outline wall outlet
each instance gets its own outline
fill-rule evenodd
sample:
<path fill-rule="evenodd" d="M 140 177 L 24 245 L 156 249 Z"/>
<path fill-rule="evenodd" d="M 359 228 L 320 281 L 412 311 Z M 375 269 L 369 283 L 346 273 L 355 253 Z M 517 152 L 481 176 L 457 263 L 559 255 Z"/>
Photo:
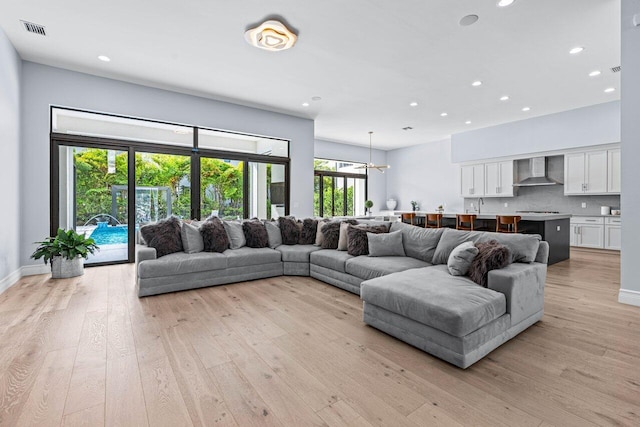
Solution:
<path fill-rule="evenodd" d="M 504 204 L 505 209 L 506 208 L 508 207 L 508 203 L 506 201 Z"/>
<path fill-rule="evenodd" d="M 582 208 L 586 208 L 587 207 L 587 203 L 586 202 L 582 202 L 581 206 Z"/>

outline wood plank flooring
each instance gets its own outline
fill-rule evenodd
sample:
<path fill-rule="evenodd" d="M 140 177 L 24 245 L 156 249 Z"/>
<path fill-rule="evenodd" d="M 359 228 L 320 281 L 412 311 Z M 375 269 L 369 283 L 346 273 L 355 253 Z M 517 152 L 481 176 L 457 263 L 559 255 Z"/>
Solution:
<path fill-rule="evenodd" d="M 573 250 L 570 260 L 549 267 L 545 298 L 544 319 L 466 370 L 456 368 L 363 324 L 359 297 L 310 278 L 283 277 L 137 299 L 134 289 L 134 266 L 126 265 L 90 268 L 82 278 L 52 280 L 45 276 L 26 277 L 0 296 L 0 426 L 76 426 L 203 426 L 207 425 L 266 426 L 547 426 L 640 425 L 640 308 L 618 304 L 620 255 L 601 251 Z"/>

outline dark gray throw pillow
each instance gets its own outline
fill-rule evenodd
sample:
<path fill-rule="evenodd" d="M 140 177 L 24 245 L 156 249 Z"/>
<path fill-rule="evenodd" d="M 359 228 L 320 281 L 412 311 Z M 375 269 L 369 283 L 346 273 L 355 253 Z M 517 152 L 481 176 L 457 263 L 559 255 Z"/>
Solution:
<path fill-rule="evenodd" d="M 252 248 L 265 248 L 269 246 L 269 239 L 267 231 L 264 224 L 262 222 L 255 220 L 243 222 L 242 226 L 246 242 L 246 246 Z"/>
<path fill-rule="evenodd" d="M 179 218 L 173 217 L 162 220 L 156 223 L 143 226 L 140 230 L 142 236 L 147 245 L 156 249 L 157 257 L 161 257 L 173 253 L 183 251 L 181 232 L 181 224 Z"/>
<path fill-rule="evenodd" d="M 283 245 L 297 245 L 300 238 L 300 230 L 296 221 L 294 217 L 278 217 L 278 226 L 279 224 L 282 240 Z"/>
<path fill-rule="evenodd" d="M 200 232 L 203 238 L 204 248 L 204 252 L 216 252 L 221 253 L 229 248 L 229 239 L 223 224 L 221 220 L 215 216 L 206 220 L 200 227 Z"/>
<path fill-rule="evenodd" d="M 401 230 L 381 234 L 367 233 L 369 256 L 371 257 L 394 256 L 407 256 L 405 252 L 403 244 L 404 234 Z"/>
<path fill-rule="evenodd" d="M 485 242 L 481 242 L 475 244 L 479 251 L 468 270 L 468 274 L 471 280 L 484 287 L 487 287 L 488 276 L 488 272 L 495 269 L 500 269 L 506 267 L 510 262 L 511 256 L 508 248 L 502 245 L 495 240 Z"/>
<path fill-rule="evenodd" d="M 367 234 L 372 233 L 379 234 L 388 232 L 388 227 L 385 225 L 370 226 L 360 225 L 348 225 L 347 234 L 347 250 L 348 254 L 354 256 L 367 255 L 369 254 L 368 239 Z"/>
<path fill-rule="evenodd" d="M 318 221 L 315 219 L 308 218 L 303 220 L 302 224 L 302 228 L 300 232 L 299 244 L 306 245 L 314 244 L 315 242 L 317 231 Z"/>
<path fill-rule="evenodd" d="M 358 221 L 354 220 L 345 220 L 341 222 L 337 221 L 326 223 L 322 228 L 323 240 L 322 238 L 321 248 L 326 249 L 337 249 L 340 235 L 340 226 L 342 222 L 348 223 L 352 225 L 356 225 Z"/>

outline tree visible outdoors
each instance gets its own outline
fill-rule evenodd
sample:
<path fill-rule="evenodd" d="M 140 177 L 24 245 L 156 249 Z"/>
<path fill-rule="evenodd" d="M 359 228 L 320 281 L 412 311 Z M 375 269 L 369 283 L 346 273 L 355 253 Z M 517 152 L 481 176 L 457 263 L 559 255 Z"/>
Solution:
<path fill-rule="evenodd" d="M 77 224 L 82 225 L 96 214 L 111 213 L 111 186 L 116 185 L 127 185 L 127 152 L 117 152 L 115 159 L 115 171 L 110 174 L 108 162 L 108 150 L 100 149 L 83 149 L 76 152 L 74 156 L 76 172 L 76 210 Z M 190 217 L 191 188 L 190 181 L 190 156 L 146 153 L 136 153 L 136 185 L 142 187 L 169 187 L 171 194 L 172 213 L 185 219 Z M 207 209 L 203 213 L 218 210 L 220 216 L 233 217 L 242 216 L 242 162 L 236 166 L 218 159 L 201 158 L 201 186 L 203 206 Z M 166 202 L 161 192 L 154 193 L 150 191 L 148 195 L 136 199 L 136 215 L 139 210 L 143 217 L 151 217 L 152 210 L 162 218 L 167 212 Z M 126 190 L 118 193 L 118 209 L 116 217 L 122 223 L 127 223 L 126 198 Z"/>
<path fill-rule="evenodd" d="M 354 188 L 352 184 L 347 188 L 347 204 L 345 212 L 344 197 L 344 178 L 338 177 L 320 176 L 316 175 L 314 181 L 314 212 L 316 216 L 320 216 L 320 188 L 319 184 L 321 178 L 323 181 L 323 191 L 322 196 L 323 216 L 328 217 L 333 216 L 354 215 Z M 333 185 L 335 179 L 335 189 Z"/>

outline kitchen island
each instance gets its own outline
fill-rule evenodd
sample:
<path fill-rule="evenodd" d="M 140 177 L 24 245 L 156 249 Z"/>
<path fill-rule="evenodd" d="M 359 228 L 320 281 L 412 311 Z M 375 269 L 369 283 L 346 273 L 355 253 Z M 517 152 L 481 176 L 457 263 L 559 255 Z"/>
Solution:
<path fill-rule="evenodd" d="M 549 245 L 549 259 L 548 264 L 551 265 L 564 260 L 569 259 L 570 249 L 570 222 L 571 214 L 553 213 L 513 213 L 501 212 L 500 215 L 517 215 L 522 218 L 518 225 L 518 232 L 528 234 L 537 234 L 541 235 L 543 240 L 547 241 Z M 474 213 L 477 217 L 475 225 L 475 229 L 479 231 L 495 231 L 497 213 Z M 456 213 L 444 213 L 443 216 L 442 227 L 455 228 Z M 392 212 L 381 212 L 382 216 L 391 215 L 399 216 L 403 213 L 411 213 L 411 211 L 394 211 Z M 424 224 L 425 214 L 434 212 L 416 211 L 416 217 Z"/>

